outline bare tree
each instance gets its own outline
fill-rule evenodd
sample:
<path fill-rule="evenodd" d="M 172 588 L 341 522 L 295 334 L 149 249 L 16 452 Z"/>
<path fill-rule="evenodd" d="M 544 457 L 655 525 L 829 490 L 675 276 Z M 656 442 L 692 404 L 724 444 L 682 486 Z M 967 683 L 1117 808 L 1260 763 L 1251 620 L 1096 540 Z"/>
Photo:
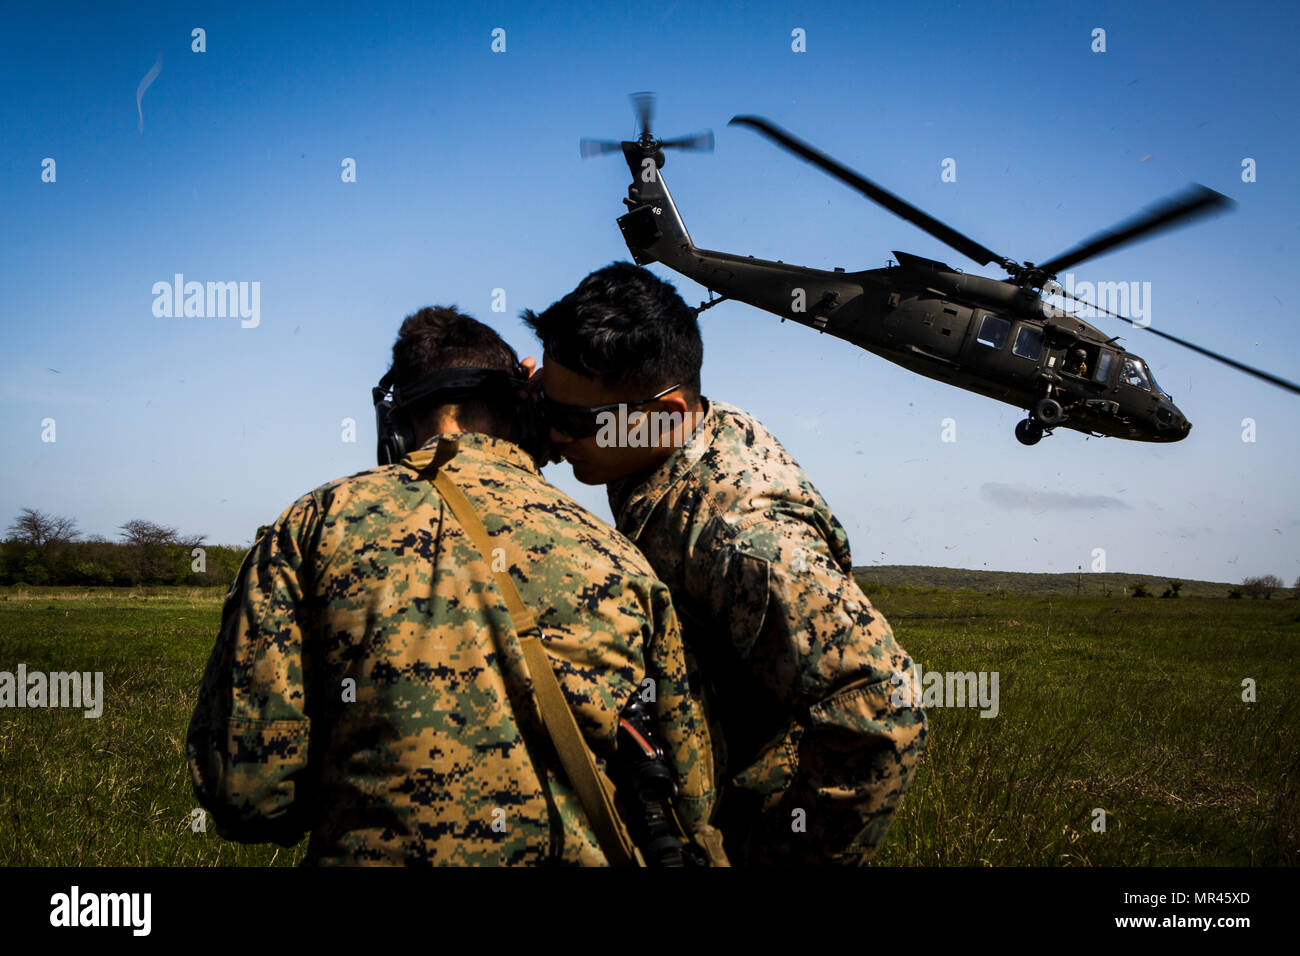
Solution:
<path fill-rule="evenodd" d="M 120 528 L 127 544 L 144 547 L 169 545 L 175 543 L 178 533 L 177 529 L 161 525 L 142 519 L 133 519 L 124 523 Z"/>
<path fill-rule="evenodd" d="M 192 547 L 201 545 L 206 535 L 192 536 L 181 535 L 176 528 L 162 525 L 142 519 L 133 519 L 123 524 L 120 529 L 127 544 L 143 546 L 165 546 Z"/>
<path fill-rule="evenodd" d="M 1268 600 L 1274 592 L 1284 586 L 1282 581 L 1277 575 L 1266 575 L 1249 577 L 1243 580 L 1242 586 L 1246 594 L 1253 598 L 1263 597 Z"/>
<path fill-rule="evenodd" d="M 167 581 L 173 576 L 172 565 L 176 549 L 188 550 L 201 544 L 206 536 L 182 536 L 176 528 L 162 525 L 143 519 L 132 519 L 119 526 L 125 542 L 134 554 L 133 566 L 142 580 Z"/>
<path fill-rule="evenodd" d="M 80 533 L 77 529 L 75 519 L 61 516 L 51 515 L 29 508 L 24 508 L 6 531 L 13 538 L 32 547 L 42 559 L 52 549 L 76 539 Z"/>

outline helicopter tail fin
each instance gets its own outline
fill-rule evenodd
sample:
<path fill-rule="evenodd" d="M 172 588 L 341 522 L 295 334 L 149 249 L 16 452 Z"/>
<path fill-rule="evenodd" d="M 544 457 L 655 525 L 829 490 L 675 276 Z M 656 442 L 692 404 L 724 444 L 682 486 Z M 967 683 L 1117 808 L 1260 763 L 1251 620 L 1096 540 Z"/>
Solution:
<path fill-rule="evenodd" d="M 692 250 L 694 246 L 661 174 L 663 159 L 662 153 L 645 151 L 630 143 L 624 143 L 624 151 L 633 180 L 628 189 L 628 198 L 624 200 L 630 211 L 617 220 L 634 262 L 641 265 L 656 261 L 668 262 L 685 252 Z"/>

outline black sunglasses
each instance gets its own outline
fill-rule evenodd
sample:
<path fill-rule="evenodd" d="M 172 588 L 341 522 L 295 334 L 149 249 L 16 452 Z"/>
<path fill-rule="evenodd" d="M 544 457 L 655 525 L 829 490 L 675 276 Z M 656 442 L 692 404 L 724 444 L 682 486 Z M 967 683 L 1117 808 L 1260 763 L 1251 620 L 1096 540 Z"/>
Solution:
<path fill-rule="evenodd" d="M 592 407 L 566 404 L 553 401 L 546 396 L 544 390 L 539 389 L 539 398 L 548 424 L 561 433 L 575 440 L 595 435 L 599 430 L 600 424 L 598 419 L 601 414 L 632 406 L 641 405 L 657 400 L 681 387 L 679 383 L 665 389 L 655 395 L 645 399 L 615 403 Z"/>

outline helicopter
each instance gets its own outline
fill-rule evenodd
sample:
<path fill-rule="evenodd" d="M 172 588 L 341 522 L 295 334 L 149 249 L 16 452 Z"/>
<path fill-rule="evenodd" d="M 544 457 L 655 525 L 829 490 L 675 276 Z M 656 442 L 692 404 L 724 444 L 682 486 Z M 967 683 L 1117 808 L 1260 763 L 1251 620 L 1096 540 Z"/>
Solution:
<path fill-rule="evenodd" d="M 653 93 L 631 94 L 641 131 L 635 141 L 580 140 L 582 158 L 621 151 L 633 177 L 618 224 L 634 261 L 641 266 L 656 261 L 704 286 L 711 297 L 697 308 L 697 314 L 726 300 L 740 301 L 853 344 L 916 373 L 1024 409 L 1028 415 L 1015 426 L 1015 436 L 1023 445 L 1034 445 L 1058 427 L 1136 441 L 1176 443 L 1189 435 L 1191 424 L 1156 380 L 1147 362 L 1077 315 L 1043 301 L 1043 292 L 1092 308 L 1300 395 L 1300 386 L 1073 296 L 1054 281 L 1059 272 L 1099 254 L 1235 205 L 1228 197 L 1198 184 L 1038 266 L 1001 256 L 908 203 L 768 121 L 756 116 L 736 116 L 729 122 L 755 130 L 983 266 L 994 262 L 1008 273 L 1007 281 L 968 274 L 941 262 L 897 250 L 885 268 L 854 272 L 828 271 L 699 248 L 692 241 L 661 174 L 665 149 L 712 150 L 712 132 L 661 141 L 652 135 Z"/>

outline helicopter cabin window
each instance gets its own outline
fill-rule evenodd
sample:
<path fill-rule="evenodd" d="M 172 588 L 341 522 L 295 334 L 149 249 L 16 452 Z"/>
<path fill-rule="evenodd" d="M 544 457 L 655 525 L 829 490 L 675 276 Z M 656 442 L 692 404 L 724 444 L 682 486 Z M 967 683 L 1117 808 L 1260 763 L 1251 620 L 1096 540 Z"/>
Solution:
<path fill-rule="evenodd" d="M 1099 355 L 1096 371 L 1094 375 L 1094 380 L 1102 384 L 1107 383 L 1114 356 L 1114 352 L 1104 351 Z"/>
<path fill-rule="evenodd" d="M 1043 347 L 1043 333 L 1041 329 L 1030 325 L 1022 325 L 1018 331 L 1013 348 L 1013 353 L 1021 357 L 1036 361 L 1041 358 Z"/>
<path fill-rule="evenodd" d="M 1122 370 L 1122 380 L 1130 386 L 1150 391 L 1151 385 L 1142 361 L 1134 358 L 1125 358 Z"/>
<path fill-rule="evenodd" d="M 981 344 L 996 349 L 1001 349 L 1008 337 L 1011 324 L 1008 320 L 994 315 L 984 315 L 977 340 Z"/>

